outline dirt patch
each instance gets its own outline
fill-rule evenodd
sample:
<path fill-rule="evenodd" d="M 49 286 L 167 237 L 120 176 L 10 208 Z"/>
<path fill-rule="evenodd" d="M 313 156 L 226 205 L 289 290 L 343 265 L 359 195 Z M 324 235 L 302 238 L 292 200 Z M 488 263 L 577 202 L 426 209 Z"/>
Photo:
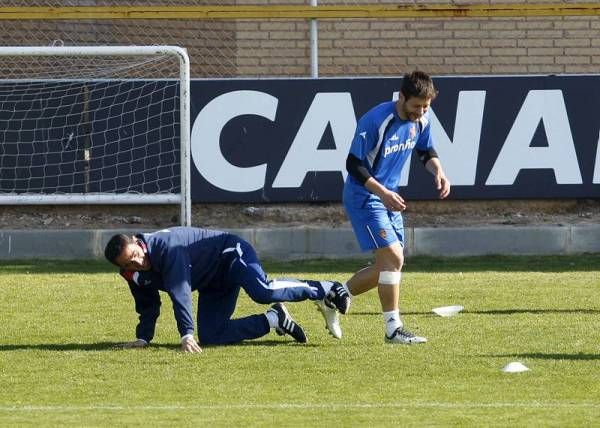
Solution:
<path fill-rule="evenodd" d="M 450 227 L 496 225 L 555 225 L 592 224 L 600 222 L 600 200 L 505 200 L 483 201 L 414 201 L 408 203 L 408 209 L 404 214 L 406 227 Z M 137 206 L 88 205 L 84 206 L 0 206 L 1 229 L 127 229 L 154 230 L 178 224 L 179 208 L 175 206 L 151 205 Z M 194 204 L 192 214 L 194 226 L 217 228 L 286 227 L 314 226 L 335 228 L 349 225 L 342 205 L 338 203 L 259 204 Z"/>

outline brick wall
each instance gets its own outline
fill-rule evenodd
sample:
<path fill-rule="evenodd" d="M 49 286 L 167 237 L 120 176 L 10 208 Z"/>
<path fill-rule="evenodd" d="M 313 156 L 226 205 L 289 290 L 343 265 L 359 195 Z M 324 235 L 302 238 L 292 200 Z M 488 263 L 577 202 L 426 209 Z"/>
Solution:
<path fill-rule="evenodd" d="M 396 75 L 406 70 L 418 68 L 437 75 L 563 73 L 595 73 L 599 71 L 600 59 L 600 20 L 596 17 L 561 17 L 527 18 L 515 18 L 392 20 L 319 20 L 319 72 L 320 76 L 359 75 Z M 238 23 L 238 74 L 243 75 L 310 75 L 308 24 L 303 22 Z"/>
<path fill-rule="evenodd" d="M 397 75 L 409 70 L 418 68 L 437 75 L 540 73 L 597 73 L 600 65 L 600 17 L 517 17 L 511 18 L 379 19 L 340 19 L 319 21 L 319 76 L 355 76 Z M 232 20 L 226 21 L 130 20 L 90 21 L 0 21 L 0 42 L 4 45 L 50 45 L 55 39 L 71 45 L 110 44 L 174 44 L 188 48 L 192 62 L 192 72 L 195 77 L 293 77 L 310 75 L 310 26 L 308 20 Z M 269 4 L 307 5 L 309 0 L 268 0 Z M 230 4 L 234 1 L 187 1 L 181 4 Z M 318 4 L 357 4 L 341 0 L 322 1 Z M 256 4 L 265 2 L 237 0 L 236 4 Z M 364 4 L 388 3 L 372 1 Z M 440 0 L 427 3 L 446 3 Z"/>

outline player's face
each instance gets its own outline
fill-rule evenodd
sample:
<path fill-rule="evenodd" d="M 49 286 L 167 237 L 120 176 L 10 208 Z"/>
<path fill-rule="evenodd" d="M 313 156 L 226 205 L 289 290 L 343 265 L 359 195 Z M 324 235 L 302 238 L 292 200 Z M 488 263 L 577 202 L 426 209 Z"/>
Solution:
<path fill-rule="evenodd" d="M 405 120 L 409 120 L 415 122 L 419 120 L 428 110 L 432 101 L 431 98 L 427 98 L 411 97 L 407 99 L 400 93 L 398 104 L 398 112 L 401 118 Z"/>
<path fill-rule="evenodd" d="M 118 266 L 126 270 L 137 271 L 146 271 L 151 269 L 149 258 L 140 245 L 134 243 L 126 246 L 121 253 L 115 260 Z"/>

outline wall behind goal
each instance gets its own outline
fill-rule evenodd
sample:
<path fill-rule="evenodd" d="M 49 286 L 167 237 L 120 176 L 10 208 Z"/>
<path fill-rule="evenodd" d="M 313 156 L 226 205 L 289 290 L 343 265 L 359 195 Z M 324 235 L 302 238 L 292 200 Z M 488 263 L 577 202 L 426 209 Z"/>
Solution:
<path fill-rule="evenodd" d="M 369 19 L 340 17 L 318 20 L 318 69 L 320 77 L 393 77 L 416 68 L 424 70 L 436 76 L 597 73 L 600 62 L 600 24 L 597 16 L 498 17 L 392 18 L 383 16 Z M 192 77 L 204 79 L 223 78 L 286 78 L 307 77 L 311 76 L 311 20 L 306 18 L 274 19 L 265 8 L 265 15 L 249 19 L 197 19 L 181 16 L 177 19 L 167 17 L 169 12 L 189 6 L 230 6 L 241 8 L 248 5 L 269 6 L 308 5 L 309 0 L 213 0 L 100 0 L 92 2 L 75 0 L 30 0 L 26 7 L 38 7 L 47 9 L 46 19 L 32 19 L 23 14 L 13 19 L 0 19 L 1 44 L 26 46 L 59 44 L 72 45 L 175 45 L 187 48 L 190 55 Z M 154 19 L 90 18 L 93 14 L 77 19 L 54 19 L 50 9 L 69 7 L 87 8 L 91 11 L 116 11 L 128 6 L 153 8 L 164 7 Z M 412 1 L 320 0 L 319 5 L 415 5 Z M 4 0 L 0 7 L 0 12 L 24 5 L 21 0 Z M 508 2 L 476 0 L 468 3 L 482 5 Z M 454 5 L 454 2 L 435 0 L 427 4 Z M 517 10 L 521 3 L 510 0 Z M 557 0 L 547 4 L 564 4 Z"/>
<path fill-rule="evenodd" d="M 564 16 L 532 17 L 510 17 L 462 18 L 424 18 L 322 19 L 318 20 L 319 76 L 354 76 L 397 75 L 417 67 L 436 75 L 542 73 L 596 73 L 600 64 L 600 22 L 597 16 Z M 187 48 L 191 57 L 193 77 L 287 77 L 310 76 L 310 19 L 271 19 L 265 11 L 265 17 L 258 19 L 162 19 L 0 20 L 3 45 L 49 45 L 56 41 L 69 45 L 177 45 Z M 184 6 L 307 5 L 309 0 L 269 1 L 182 0 L 144 1 L 94 1 L 94 7 L 163 6 L 175 10 Z M 318 5 L 365 5 L 414 4 L 413 2 L 342 0 L 320 0 Z M 31 0 L 26 5 L 53 8 L 81 6 L 83 2 L 71 0 Z M 4 8 L 22 6 L 23 1 L 7 0 L 1 3 Z M 498 1 L 473 1 L 468 4 L 512 3 L 518 8 L 518 2 Z M 450 5 L 455 3 L 436 0 L 427 4 Z"/>

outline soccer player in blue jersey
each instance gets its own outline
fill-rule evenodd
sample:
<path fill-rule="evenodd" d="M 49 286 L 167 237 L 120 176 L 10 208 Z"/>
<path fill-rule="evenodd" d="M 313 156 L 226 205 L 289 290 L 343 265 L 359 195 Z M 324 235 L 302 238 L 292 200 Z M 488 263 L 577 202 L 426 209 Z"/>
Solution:
<path fill-rule="evenodd" d="M 235 235 L 219 231 L 188 227 L 175 227 L 153 233 L 147 233 L 130 236 L 119 234 L 113 236 L 106 245 L 105 254 L 107 260 L 119 267 L 121 275 L 126 279 L 135 301 L 135 308 L 139 315 L 135 341 L 124 344 L 128 348 L 146 346 L 153 338 L 161 303 L 159 290 L 167 293 L 171 299 L 178 330 L 181 336 L 181 349 L 185 352 L 202 352 L 194 336 L 194 324 L 192 310 L 192 291 L 198 290 L 198 309 L 197 320 L 199 343 L 204 344 L 229 344 L 265 336 L 272 328 L 280 335 L 288 334 L 301 344 L 307 341 L 303 330 L 292 318 L 287 309 L 281 302 L 288 301 L 314 300 L 324 316 L 327 328 L 334 337 L 338 338 L 342 336 L 336 309 L 325 305 L 323 299 L 333 286 L 341 284 L 329 281 L 268 280 L 251 245 Z M 241 287 L 256 303 L 275 303 L 264 313 L 231 320 Z"/>
<path fill-rule="evenodd" d="M 385 323 L 385 342 L 390 343 L 410 344 L 426 342 L 426 338 L 418 336 L 405 329 L 399 313 L 399 302 L 404 236 L 402 213 L 408 205 L 398 192 L 398 187 L 402 169 L 414 150 L 425 167 L 432 175 L 441 199 L 447 198 L 450 191 L 450 183 L 444 172 L 434 146 L 428 112 L 431 102 L 438 95 L 432 80 L 426 73 L 415 71 L 404 76 L 398 100 L 377 105 L 359 119 L 346 164 L 348 173 L 343 192 L 343 203 L 362 251 L 374 251 L 376 263 L 356 273 L 345 285 L 333 287 L 326 299 L 334 301 L 344 295 L 355 296 L 377 287 Z"/>

